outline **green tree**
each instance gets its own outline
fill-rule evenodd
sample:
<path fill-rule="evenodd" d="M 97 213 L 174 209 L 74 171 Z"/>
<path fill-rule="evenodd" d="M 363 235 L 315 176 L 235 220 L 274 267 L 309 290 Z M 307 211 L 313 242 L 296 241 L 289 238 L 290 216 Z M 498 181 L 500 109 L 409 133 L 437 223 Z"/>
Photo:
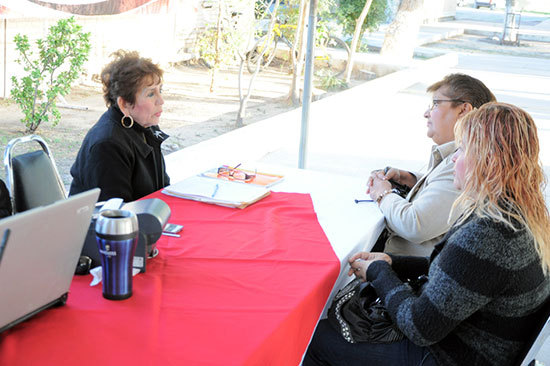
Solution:
<path fill-rule="evenodd" d="M 357 49 L 357 45 L 359 44 L 362 37 L 362 29 L 366 18 L 372 5 L 373 0 L 366 0 L 360 15 L 355 22 L 355 26 L 350 49 L 350 53 L 346 67 L 344 81 L 347 85 L 351 79 L 352 70 L 353 72 L 355 54 Z"/>
<path fill-rule="evenodd" d="M 335 16 L 343 26 L 344 34 L 353 35 L 356 27 L 356 21 L 360 16 L 365 6 L 365 0 L 340 0 L 339 7 L 336 8 Z M 377 29 L 379 25 L 386 20 L 387 16 L 386 12 L 387 6 L 387 0 L 373 0 L 361 29 L 360 40 L 366 30 L 372 31 Z"/>
<path fill-rule="evenodd" d="M 403 61 L 408 60 L 413 58 L 415 45 L 423 17 L 423 12 L 424 0 L 401 0 L 398 10 L 392 22 L 389 26 L 386 32 L 383 44 L 379 54 L 385 57 Z"/>
<path fill-rule="evenodd" d="M 195 52 L 199 54 L 201 58 L 207 62 L 210 68 L 211 76 L 211 82 L 210 91 L 214 92 L 216 85 L 217 70 L 238 64 L 242 59 L 246 59 L 246 51 L 249 47 L 253 35 L 252 28 L 251 19 L 244 13 L 249 5 L 248 0 L 235 0 L 231 1 L 219 0 L 217 4 L 217 8 L 215 12 L 216 18 L 216 23 L 208 25 L 203 31 L 198 34 L 195 48 Z"/>
<path fill-rule="evenodd" d="M 12 80 L 13 86 L 11 90 L 11 95 L 25 115 L 20 122 L 26 123 L 27 133 L 33 133 L 43 121 L 51 121 L 54 127 L 59 121 L 61 116 L 56 104 L 57 95 L 66 96 L 70 91 L 71 84 L 80 76 L 83 64 L 87 60 L 90 49 L 89 34 L 82 32 L 82 27 L 75 23 L 74 17 L 66 19 L 61 19 L 54 25 L 50 27 L 46 39 L 35 40 L 38 51 L 38 56 L 34 57 L 29 40 L 26 35 L 17 34 L 14 39 L 16 49 L 20 54 L 16 62 L 22 65 L 27 75 L 19 79 L 13 75 Z"/>

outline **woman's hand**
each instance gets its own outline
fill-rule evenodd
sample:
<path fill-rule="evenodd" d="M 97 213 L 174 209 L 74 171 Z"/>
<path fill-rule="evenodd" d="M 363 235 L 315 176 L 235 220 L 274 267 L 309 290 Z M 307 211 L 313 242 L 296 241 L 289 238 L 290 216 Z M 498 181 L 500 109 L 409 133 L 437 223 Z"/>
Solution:
<path fill-rule="evenodd" d="M 390 180 L 390 179 L 398 183 L 402 183 L 401 180 L 401 172 L 406 173 L 405 171 L 401 171 L 400 169 L 394 168 L 388 166 L 388 167 L 385 168 L 383 172 L 385 172 L 384 177 L 385 180 Z"/>
<path fill-rule="evenodd" d="M 367 185 L 367 189 L 366 193 L 370 195 L 371 198 L 375 201 L 377 201 L 378 197 L 382 194 L 387 190 L 391 190 L 392 186 L 390 182 L 384 179 L 384 175 L 383 171 L 374 171 L 369 178 Z"/>
<path fill-rule="evenodd" d="M 376 179 L 384 181 L 388 181 L 391 180 L 397 183 L 405 185 L 410 188 L 411 188 L 416 184 L 417 180 L 416 176 L 407 171 L 402 170 L 395 168 L 390 167 L 386 167 L 385 169 L 376 170 L 371 172 L 371 176 L 367 179 L 367 192 L 365 193 L 370 194 L 372 199 L 376 199 L 378 195 L 384 192 L 384 190 L 392 188 L 391 184 L 385 185 L 381 189 L 377 187 L 374 187 L 376 183 Z M 371 193 L 374 189 L 377 193 L 375 196 Z"/>
<path fill-rule="evenodd" d="M 367 189 L 366 193 L 369 194 L 374 181 L 375 176 L 376 177 L 379 177 L 379 179 L 383 179 L 383 176 L 385 176 L 384 172 L 383 174 L 383 170 L 373 170 L 375 171 L 371 171 L 371 174 L 367 180 Z"/>
<path fill-rule="evenodd" d="M 359 252 L 352 256 L 349 260 L 350 265 L 350 269 L 348 272 L 348 276 L 351 276 L 355 274 L 356 277 L 366 281 L 366 275 L 368 268 L 373 262 L 382 260 L 387 262 L 391 265 L 392 261 L 390 256 L 384 253 Z"/>

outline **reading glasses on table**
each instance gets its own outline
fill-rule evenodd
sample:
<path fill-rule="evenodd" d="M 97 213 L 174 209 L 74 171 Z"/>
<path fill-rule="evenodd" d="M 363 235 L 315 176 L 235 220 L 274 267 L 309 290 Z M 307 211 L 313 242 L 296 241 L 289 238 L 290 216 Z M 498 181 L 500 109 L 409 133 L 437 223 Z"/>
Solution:
<path fill-rule="evenodd" d="M 223 178 L 244 181 L 249 181 L 253 180 L 256 176 L 256 174 L 249 174 L 242 170 L 236 169 L 242 164 L 238 164 L 237 166 L 233 168 L 225 165 L 219 167 L 217 171 L 218 177 Z"/>

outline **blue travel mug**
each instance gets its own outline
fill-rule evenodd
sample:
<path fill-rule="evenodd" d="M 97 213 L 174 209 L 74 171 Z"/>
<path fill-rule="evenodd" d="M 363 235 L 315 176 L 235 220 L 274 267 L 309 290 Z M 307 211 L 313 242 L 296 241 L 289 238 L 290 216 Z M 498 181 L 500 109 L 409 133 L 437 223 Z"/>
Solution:
<path fill-rule="evenodd" d="M 138 222 L 137 217 L 133 212 L 125 210 L 106 210 L 99 213 L 95 226 L 96 238 L 101 259 L 102 270 L 103 295 L 106 299 L 115 300 L 121 300 L 131 297 L 132 293 L 132 277 L 133 261 L 138 239 Z"/>

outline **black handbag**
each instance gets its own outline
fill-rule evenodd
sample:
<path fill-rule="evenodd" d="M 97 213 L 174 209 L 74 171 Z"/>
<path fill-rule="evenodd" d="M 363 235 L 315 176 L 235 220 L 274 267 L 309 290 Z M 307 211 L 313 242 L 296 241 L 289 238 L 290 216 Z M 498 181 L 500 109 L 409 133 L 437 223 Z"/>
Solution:
<path fill-rule="evenodd" d="M 351 343 L 363 342 L 378 343 L 389 343 L 401 340 L 404 336 L 397 326 L 394 324 L 381 300 L 376 293 L 375 289 L 370 282 L 363 282 L 359 279 L 355 279 L 339 291 L 335 297 L 328 311 L 328 320 L 335 330 L 341 333 L 345 340 Z M 422 286 L 427 280 L 427 276 L 421 276 L 413 281 L 408 281 L 407 283 L 418 294 Z"/>

